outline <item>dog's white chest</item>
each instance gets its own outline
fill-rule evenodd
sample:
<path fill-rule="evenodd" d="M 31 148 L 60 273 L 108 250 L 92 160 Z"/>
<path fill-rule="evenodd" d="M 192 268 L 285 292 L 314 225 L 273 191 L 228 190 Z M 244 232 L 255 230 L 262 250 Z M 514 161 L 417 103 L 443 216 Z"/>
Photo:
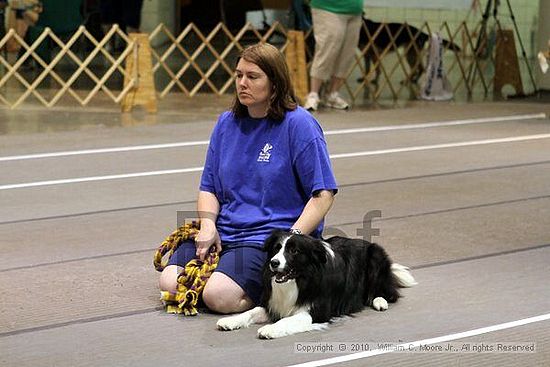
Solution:
<path fill-rule="evenodd" d="M 272 280 L 272 293 L 269 302 L 269 308 L 271 312 L 278 315 L 282 318 L 293 315 L 298 309 L 296 305 L 299 291 L 295 280 L 290 280 L 281 284 Z"/>

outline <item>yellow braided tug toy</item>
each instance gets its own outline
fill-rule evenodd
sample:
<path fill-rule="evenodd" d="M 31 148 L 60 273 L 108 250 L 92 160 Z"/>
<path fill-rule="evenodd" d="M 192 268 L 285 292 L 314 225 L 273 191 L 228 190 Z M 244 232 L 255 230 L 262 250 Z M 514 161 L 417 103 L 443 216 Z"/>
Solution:
<path fill-rule="evenodd" d="M 205 286 L 207 281 L 214 270 L 217 266 L 219 260 L 219 256 L 215 251 L 211 250 L 204 261 L 197 259 L 189 261 L 178 277 L 177 282 L 178 282 L 176 294 L 173 294 L 167 291 L 161 291 L 161 300 L 165 305 L 167 313 L 182 314 L 189 316 L 198 315 L 197 304 L 199 297 Z M 173 254 L 179 245 L 184 241 L 195 238 L 200 229 L 200 222 L 193 222 L 190 224 L 185 224 L 180 227 L 164 240 L 155 253 L 153 263 L 157 271 L 161 272 L 167 265 L 169 257 Z M 167 253 L 166 260 L 162 261 Z"/>

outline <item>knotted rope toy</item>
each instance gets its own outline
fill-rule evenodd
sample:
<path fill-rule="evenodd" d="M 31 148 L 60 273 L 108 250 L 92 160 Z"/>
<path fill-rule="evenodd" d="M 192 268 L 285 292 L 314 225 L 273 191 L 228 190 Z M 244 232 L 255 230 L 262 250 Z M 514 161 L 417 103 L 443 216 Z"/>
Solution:
<path fill-rule="evenodd" d="M 183 314 L 187 316 L 193 316 L 198 314 L 197 305 L 199 297 L 205 286 L 208 279 L 217 266 L 219 257 L 213 246 L 207 255 L 206 260 L 194 259 L 188 262 L 180 274 L 177 279 L 177 290 L 175 295 L 167 291 L 161 291 L 161 300 L 165 305 L 167 313 Z M 200 229 L 200 223 L 195 221 L 189 224 L 185 224 L 180 227 L 163 241 L 155 253 L 153 261 L 156 270 L 160 272 L 167 266 L 168 259 L 175 251 L 182 242 L 196 237 Z M 166 261 L 162 259 L 168 254 Z"/>

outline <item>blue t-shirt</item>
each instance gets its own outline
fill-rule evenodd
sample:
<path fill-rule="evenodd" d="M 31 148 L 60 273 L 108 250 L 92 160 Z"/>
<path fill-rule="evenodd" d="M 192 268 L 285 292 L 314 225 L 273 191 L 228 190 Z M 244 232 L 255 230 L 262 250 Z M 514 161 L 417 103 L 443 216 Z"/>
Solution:
<path fill-rule="evenodd" d="M 295 223 L 314 192 L 323 189 L 337 191 L 337 186 L 332 170 L 326 145 L 321 127 L 312 115 L 300 106 L 293 111 L 286 112 L 284 120 L 280 122 L 272 121 L 268 119 L 236 118 L 232 112 L 224 112 L 220 117 L 212 133 L 200 185 L 200 190 L 213 193 L 219 201 L 220 209 L 217 221 L 217 226 L 222 242 L 249 242 L 261 244 L 274 229 L 288 229 Z M 323 227 L 322 222 L 312 235 L 320 237 Z"/>

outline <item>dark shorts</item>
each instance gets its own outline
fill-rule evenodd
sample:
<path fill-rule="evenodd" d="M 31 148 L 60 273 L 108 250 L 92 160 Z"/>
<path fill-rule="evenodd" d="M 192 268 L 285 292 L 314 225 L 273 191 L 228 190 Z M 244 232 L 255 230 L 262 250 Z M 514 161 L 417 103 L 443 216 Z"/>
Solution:
<path fill-rule="evenodd" d="M 109 1 L 100 1 L 100 10 L 101 22 L 104 24 L 112 24 L 117 23 L 124 29 L 128 26 L 138 29 L 140 28 L 143 0 L 127 0 L 123 1 L 115 0 Z"/>
<path fill-rule="evenodd" d="M 220 272 L 228 276 L 242 288 L 250 299 L 256 304 L 259 303 L 262 291 L 262 269 L 268 255 L 262 249 L 262 245 L 253 243 L 232 243 L 230 244 L 223 244 L 219 262 L 215 271 Z M 183 267 L 191 260 L 195 259 L 196 249 L 194 242 L 183 242 L 170 258 L 168 265 L 177 265 Z"/>

